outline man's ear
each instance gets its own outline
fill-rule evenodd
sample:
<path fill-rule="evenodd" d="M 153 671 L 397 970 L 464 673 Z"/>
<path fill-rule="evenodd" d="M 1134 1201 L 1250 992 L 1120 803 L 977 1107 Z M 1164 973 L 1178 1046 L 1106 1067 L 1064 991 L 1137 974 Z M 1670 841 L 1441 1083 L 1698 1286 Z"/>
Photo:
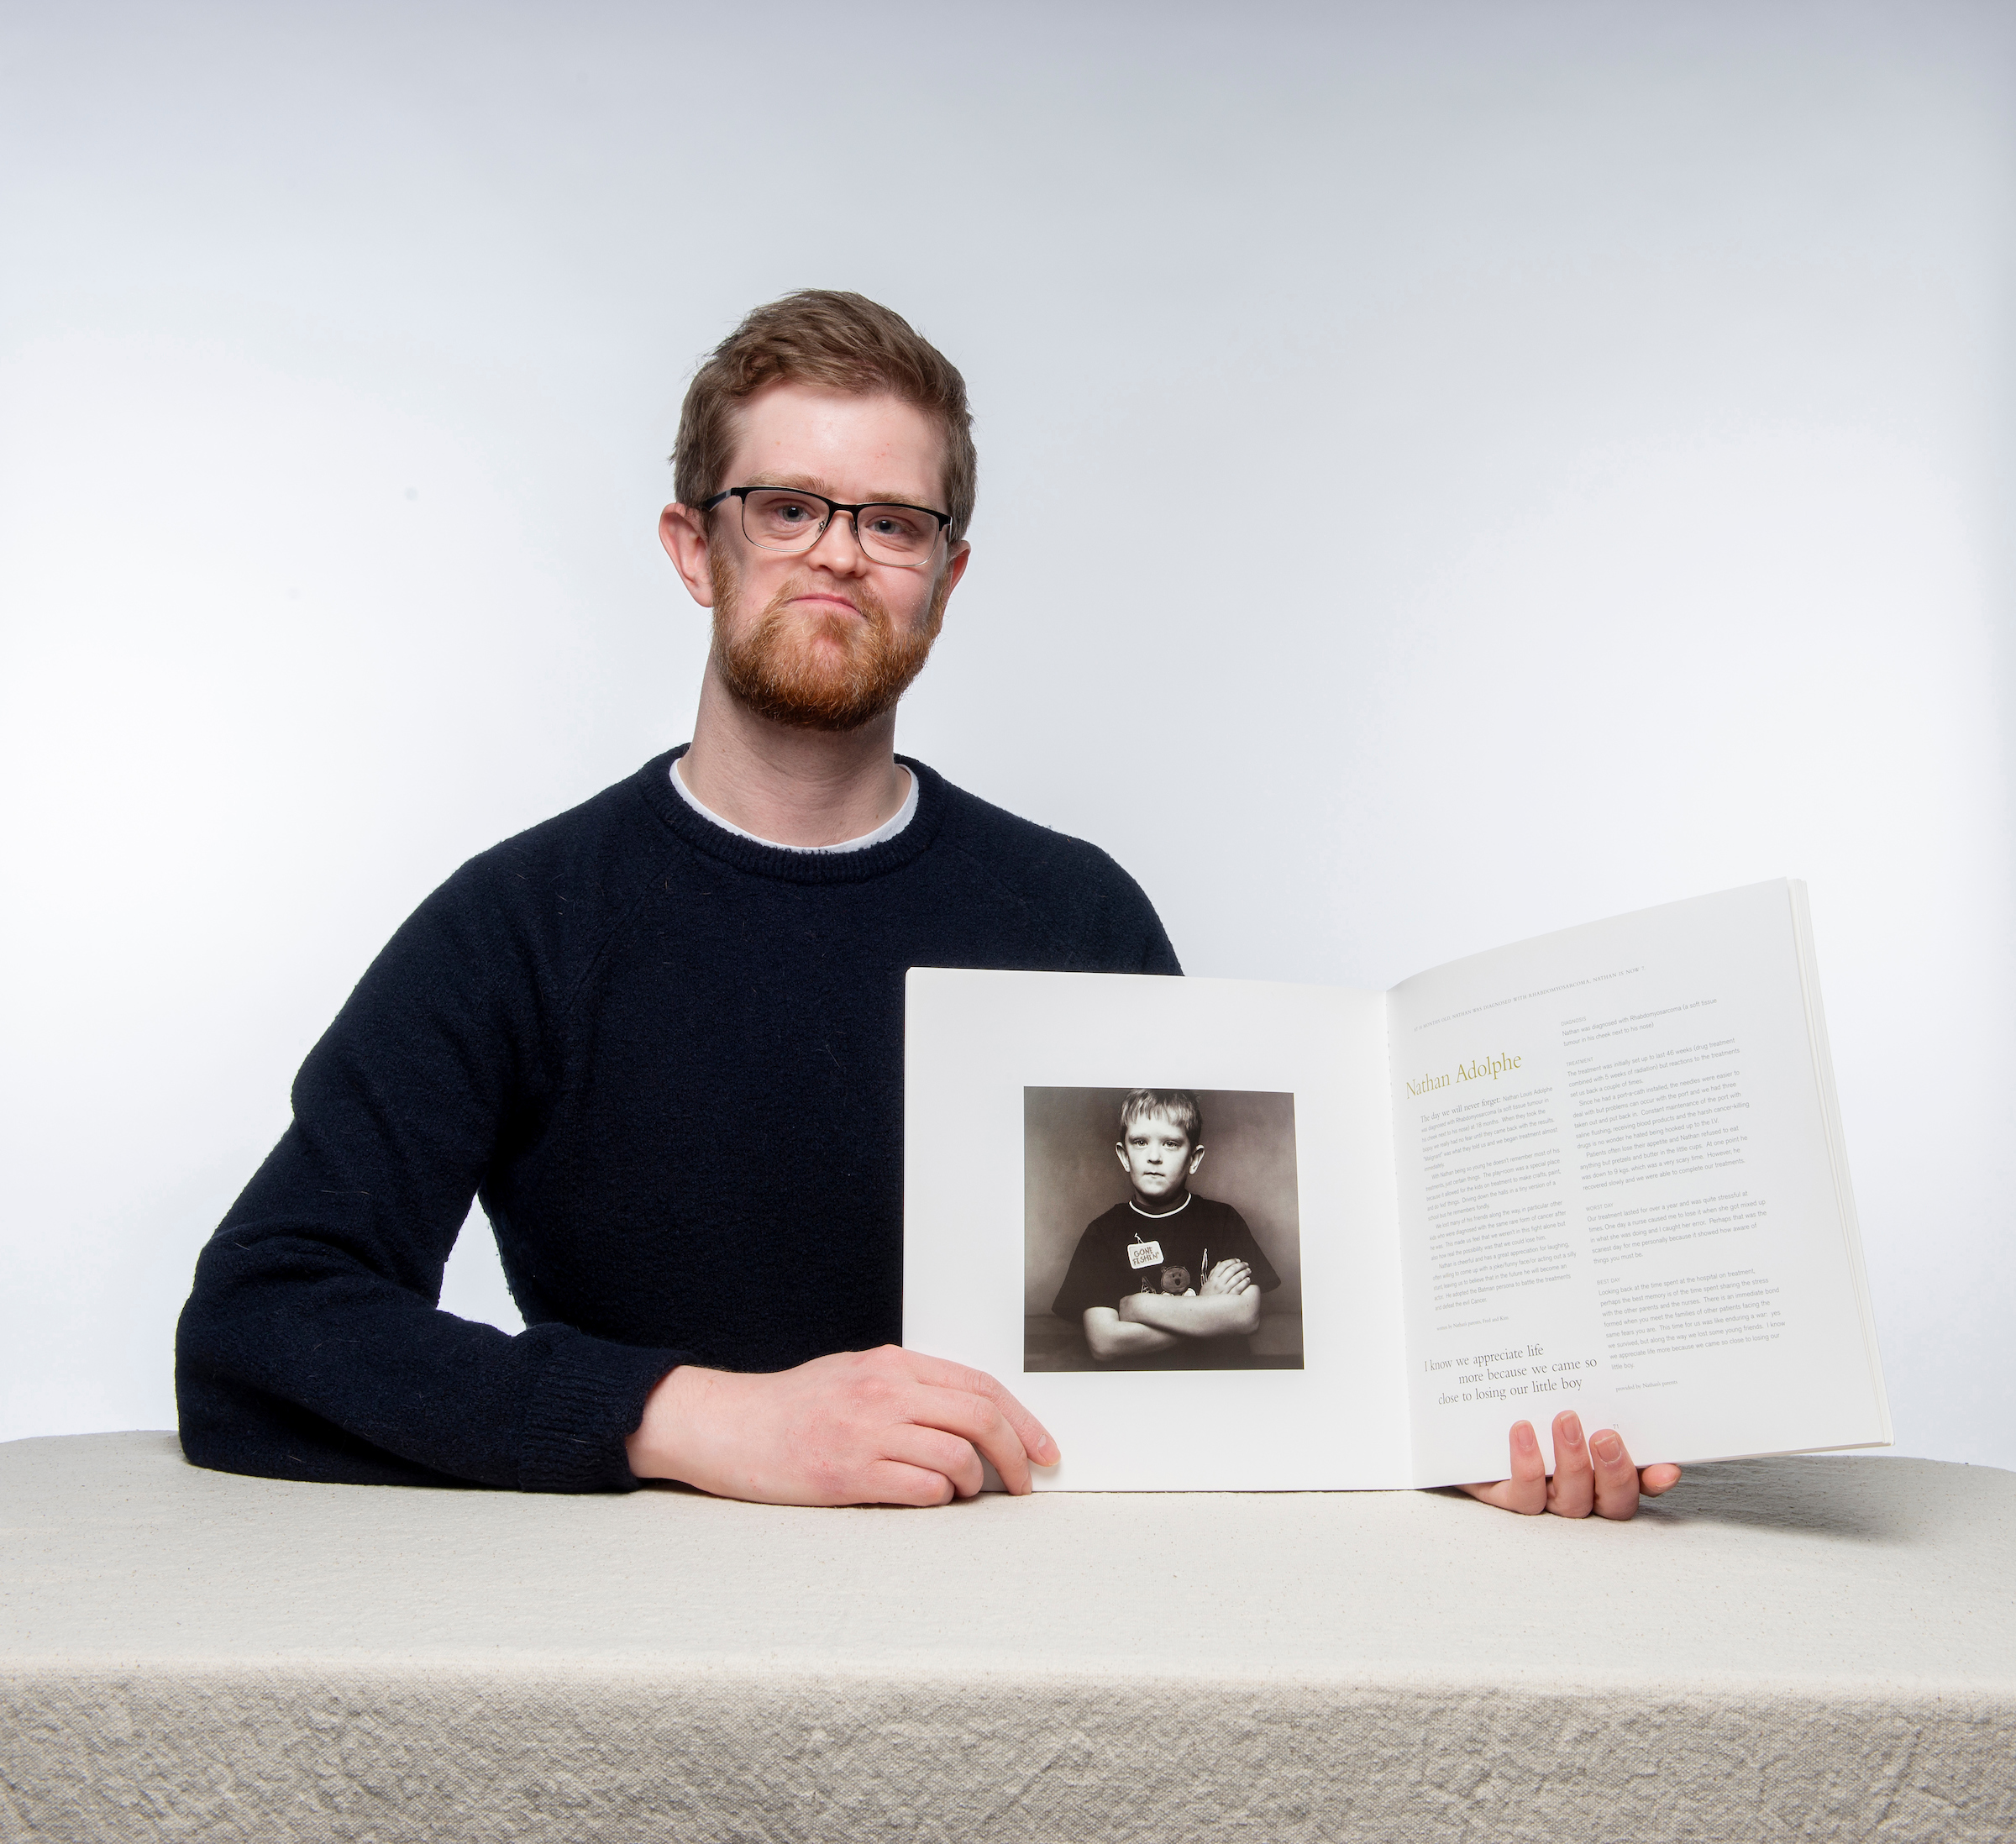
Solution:
<path fill-rule="evenodd" d="M 1124 1141 L 1116 1143 L 1114 1149 L 1117 1158 L 1124 1171 L 1131 1172 Z"/>
<path fill-rule="evenodd" d="M 1194 1151 L 1189 1165 L 1187 1176 L 1194 1176 L 1205 1155 L 1205 1148 L 1200 1144 Z"/>
<path fill-rule="evenodd" d="M 948 555 L 943 593 L 947 599 L 963 577 L 970 559 L 971 545 L 967 540 L 960 539 L 951 549 Z"/>
<path fill-rule="evenodd" d="M 716 599 L 706 515 L 676 502 L 664 507 L 658 526 L 661 543 L 694 600 L 702 607 L 711 607 Z"/>

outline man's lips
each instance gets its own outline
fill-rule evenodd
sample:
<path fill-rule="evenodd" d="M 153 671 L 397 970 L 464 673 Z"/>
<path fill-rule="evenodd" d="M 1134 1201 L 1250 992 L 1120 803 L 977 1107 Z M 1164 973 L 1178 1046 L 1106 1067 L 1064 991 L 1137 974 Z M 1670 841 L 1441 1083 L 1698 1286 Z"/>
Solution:
<path fill-rule="evenodd" d="M 815 592 L 793 597 L 793 605 L 810 604 L 846 609 L 848 612 L 858 615 L 862 612 L 855 604 L 841 596 Z"/>

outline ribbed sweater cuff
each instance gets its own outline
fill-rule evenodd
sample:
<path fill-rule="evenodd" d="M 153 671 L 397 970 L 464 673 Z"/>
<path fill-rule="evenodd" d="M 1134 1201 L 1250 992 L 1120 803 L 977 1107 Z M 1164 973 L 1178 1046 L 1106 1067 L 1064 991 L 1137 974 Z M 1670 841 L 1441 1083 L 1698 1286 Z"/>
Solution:
<path fill-rule="evenodd" d="M 692 1358 L 678 1351 L 633 1348 L 580 1335 L 556 1350 L 540 1377 L 526 1420 L 520 1452 L 518 1485 L 522 1490 L 574 1493 L 633 1489 L 639 1483 L 629 1470 L 624 1440 L 641 1422 L 644 1402 L 657 1382 L 670 1369 Z"/>

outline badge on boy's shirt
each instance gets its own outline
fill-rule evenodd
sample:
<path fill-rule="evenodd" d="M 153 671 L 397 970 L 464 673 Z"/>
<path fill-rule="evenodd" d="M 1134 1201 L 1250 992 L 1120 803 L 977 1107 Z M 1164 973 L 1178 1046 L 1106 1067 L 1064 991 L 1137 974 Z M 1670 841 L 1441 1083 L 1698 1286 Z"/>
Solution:
<path fill-rule="evenodd" d="M 1161 1245 L 1158 1240 L 1144 1240 L 1129 1243 L 1128 1251 L 1131 1267 L 1136 1269 L 1162 1263 L 1163 1258 Z"/>

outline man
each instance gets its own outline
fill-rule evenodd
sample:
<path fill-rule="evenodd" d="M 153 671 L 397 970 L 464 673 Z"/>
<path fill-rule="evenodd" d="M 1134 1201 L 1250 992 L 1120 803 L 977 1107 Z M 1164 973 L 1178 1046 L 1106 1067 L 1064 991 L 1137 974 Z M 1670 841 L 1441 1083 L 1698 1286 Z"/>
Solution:
<path fill-rule="evenodd" d="M 474 859 L 423 905 L 378 958 L 299 1074 L 291 1125 L 204 1250 L 177 1338 L 182 1444 L 197 1463 L 271 1476 L 588 1491 L 665 1477 L 727 1495 L 799 1503 L 939 1503 L 979 1490 L 984 1456 L 1013 1491 L 1057 1455 L 1049 1435 L 990 1377 L 892 1348 L 900 1329 L 902 980 L 913 964 L 1177 974 L 1181 969 L 1147 899 L 1105 854 L 995 810 L 893 752 L 895 705 L 922 665 L 965 568 L 976 472 L 963 382 L 899 317 L 856 296 L 811 291 L 753 312 L 697 372 L 683 408 L 664 546 L 715 629 L 691 742 L 576 809 Z M 528 1328 L 515 1338 L 437 1311 L 441 1272 L 472 1194 L 481 1199 Z"/>

